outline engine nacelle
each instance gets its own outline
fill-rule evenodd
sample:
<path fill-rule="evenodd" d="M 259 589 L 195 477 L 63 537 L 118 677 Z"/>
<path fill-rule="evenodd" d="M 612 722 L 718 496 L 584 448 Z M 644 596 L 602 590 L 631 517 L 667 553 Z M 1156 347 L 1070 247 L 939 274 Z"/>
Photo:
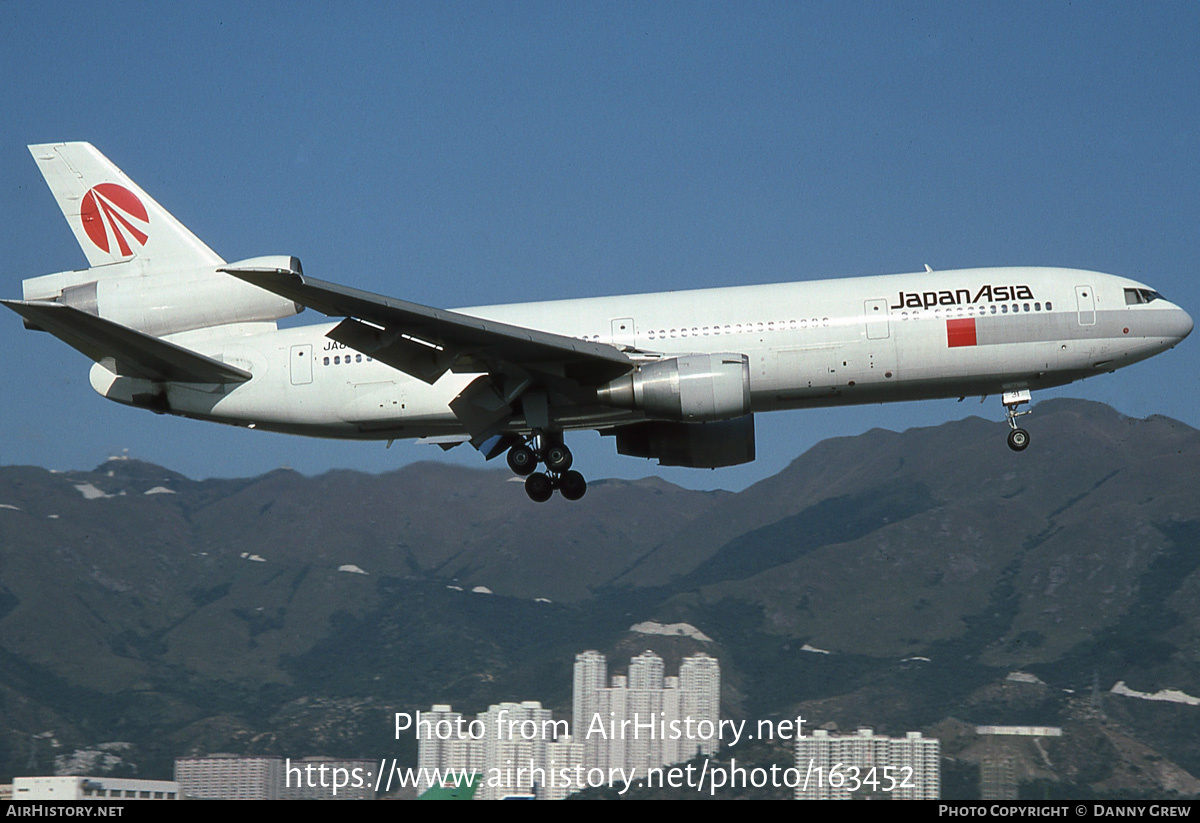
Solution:
<path fill-rule="evenodd" d="M 614 380 L 597 390 L 597 398 L 600 403 L 621 408 L 644 411 L 650 417 L 687 422 L 709 422 L 741 417 L 750 413 L 750 381 L 748 357 L 743 354 L 719 353 L 690 355 L 643 364 L 633 371 Z"/>
<path fill-rule="evenodd" d="M 177 270 L 164 272 L 119 274 L 109 269 L 94 268 L 83 272 L 64 273 L 26 281 L 26 299 L 51 299 L 151 335 L 157 336 L 234 323 L 273 321 L 299 313 L 303 308 L 293 301 L 251 285 L 230 275 L 210 269 Z M 246 263 L 276 262 L 283 268 L 299 269 L 299 260 L 287 256 L 257 259 Z M 78 281 L 89 274 L 97 279 Z"/>
<path fill-rule="evenodd" d="M 716 468 L 746 463 L 755 460 L 755 435 L 753 414 L 735 419 L 703 423 L 677 423 L 653 421 L 621 427 L 612 432 L 615 436 L 618 454 L 657 459 L 662 466 L 679 466 L 699 468 Z"/>

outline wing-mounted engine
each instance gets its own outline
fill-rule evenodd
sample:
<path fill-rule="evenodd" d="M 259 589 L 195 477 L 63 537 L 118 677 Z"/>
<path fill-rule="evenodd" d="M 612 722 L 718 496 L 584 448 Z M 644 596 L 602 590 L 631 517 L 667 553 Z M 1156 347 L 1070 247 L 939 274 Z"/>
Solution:
<path fill-rule="evenodd" d="M 25 301 L 54 301 L 152 336 L 158 336 L 235 323 L 273 321 L 297 314 L 302 308 L 293 301 L 211 268 L 144 272 L 118 264 L 108 266 L 44 276 L 23 281 Z M 299 261 L 293 257 L 281 256 L 244 261 L 225 268 L 236 269 L 240 267 L 299 269 Z"/>
<path fill-rule="evenodd" d="M 680 466 L 698 468 L 716 468 L 752 462 L 755 458 L 755 435 L 753 414 L 749 414 L 735 419 L 700 423 L 679 423 L 652 421 L 625 426 L 603 433 L 615 435 L 617 452 L 626 455 L 656 459 L 664 466 Z"/>
<path fill-rule="evenodd" d="M 744 354 L 719 353 L 690 355 L 642 364 L 632 371 L 608 383 L 597 390 L 597 398 L 600 403 L 620 408 L 642 411 L 649 417 L 694 423 L 726 420 L 742 417 L 750 412 L 750 382 L 748 357 Z"/>

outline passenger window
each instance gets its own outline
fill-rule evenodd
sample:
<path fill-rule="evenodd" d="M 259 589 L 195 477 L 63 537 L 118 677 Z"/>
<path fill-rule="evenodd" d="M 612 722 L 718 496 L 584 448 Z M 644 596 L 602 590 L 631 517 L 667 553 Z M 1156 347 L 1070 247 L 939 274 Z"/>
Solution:
<path fill-rule="evenodd" d="M 1008 312 L 1008 308 L 1007 304 L 1004 304 L 1000 306 L 1001 313 L 1006 313 Z"/>
<path fill-rule="evenodd" d="M 1028 312 L 1030 311 L 1030 304 L 1026 303 L 1024 304 L 1023 305 L 1023 311 Z"/>
<path fill-rule="evenodd" d="M 323 358 L 323 365 L 327 366 L 330 365 L 330 358 L 327 356 Z"/>
<path fill-rule="evenodd" d="M 1041 303 L 1039 302 L 1035 302 L 1034 305 L 1034 310 L 1040 312 L 1041 310 Z"/>
<path fill-rule="evenodd" d="M 1052 309 L 1052 305 L 1050 301 L 1046 301 L 1045 307 L 1047 311 L 1051 311 Z"/>
<path fill-rule="evenodd" d="M 355 362 L 361 363 L 362 361 L 362 355 L 358 353 L 355 357 Z"/>

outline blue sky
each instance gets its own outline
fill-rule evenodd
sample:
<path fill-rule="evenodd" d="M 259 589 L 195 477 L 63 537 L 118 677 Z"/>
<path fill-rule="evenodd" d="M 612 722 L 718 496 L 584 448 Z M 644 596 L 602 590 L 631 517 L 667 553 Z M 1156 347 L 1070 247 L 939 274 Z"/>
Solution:
<path fill-rule="evenodd" d="M 3 294 L 19 297 L 21 278 L 84 266 L 84 259 L 25 148 L 26 143 L 88 139 L 227 260 L 277 253 L 298 255 L 311 275 L 439 307 L 909 271 L 995 265 L 1063 265 L 1135 277 L 1200 315 L 1200 4 L 1059 4 L 630 3 L 40 4 L 0 2 L 0 191 Z M 85 469 L 122 450 L 197 477 L 247 475 L 286 465 L 311 474 L 335 467 L 380 471 L 420 458 L 484 465 L 465 449 L 315 441 L 154 416 L 103 401 L 87 385 L 88 361 L 49 336 L 24 331 L 16 315 L 0 318 L 0 338 L 11 378 L 0 413 L 0 462 Z M 615 457 L 610 440 L 579 434 L 571 443 L 588 477 L 661 475 L 688 486 L 738 488 L 777 470 L 817 441 L 879 426 L 900 429 L 978 414 L 1001 421 L 999 402 L 942 401 L 759 416 L 759 462 L 716 472 L 660 469 L 647 461 Z M 1165 414 L 1200 427 L 1199 342 L 1190 339 L 1178 349 L 1130 369 L 1041 395 L 1095 398 L 1131 415 Z M 1036 414 L 1026 420 L 1037 448 Z"/>

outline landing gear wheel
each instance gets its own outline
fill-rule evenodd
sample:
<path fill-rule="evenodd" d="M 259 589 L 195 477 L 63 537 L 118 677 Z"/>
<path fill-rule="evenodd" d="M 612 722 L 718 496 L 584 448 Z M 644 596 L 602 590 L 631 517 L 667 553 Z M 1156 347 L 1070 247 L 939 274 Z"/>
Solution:
<path fill-rule="evenodd" d="M 562 443 L 550 445 L 543 451 L 543 461 L 547 469 L 552 472 L 559 473 L 567 472 L 570 468 L 573 462 L 573 457 L 571 451 Z"/>
<path fill-rule="evenodd" d="M 1025 450 L 1029 444 L 1030 437 L 1027 431 L 1017 427 L 1010 432 L 1007 439 L 1008 445 L 1013 451 L 1019 452 Z"/>
<path fill-rule="evenodd" d="M 572 501 L 578 500 L 583 497 L 587 489 L 586 481 L 582 474 L 577 471 L 567 471 L 559 480 L 559 490 L 562 496 L 566 499 Z"/>
<path fill-rule="evenodd" d="M 552 495 L 554 490 L 554 484 L 550 477 L 544 473 L 538 472 L 529 475 L 525 481 L 525 490 L 530 499 L 535 502 L 542 503 L 548 501 Z"/>
<path fill-rule="evenodd" d="M 511 470 L 518 476 L 528 476 L 537 468 L 538 460 L 532 449 L 524 445 L 516 445 L 509 449 L 507 456 L 507 461 Z"/>

